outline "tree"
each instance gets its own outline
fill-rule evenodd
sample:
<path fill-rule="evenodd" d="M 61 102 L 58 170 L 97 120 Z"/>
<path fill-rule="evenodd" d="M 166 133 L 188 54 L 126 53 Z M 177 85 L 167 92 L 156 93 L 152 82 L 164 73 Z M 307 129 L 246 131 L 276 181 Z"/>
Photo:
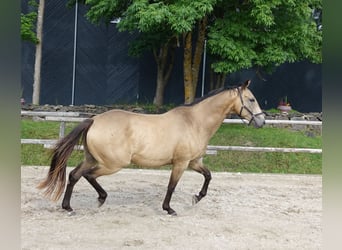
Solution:
<path fill-rule="evenodd" d="M 249 1 L 220 1 L 213 12 L 213 16 L 214 20 L 211 25 L 208 34 L 208 47 L 214 61 L 211 66 L 216 73 L 225 75 L 239 70 L 253 67 L 270 71 L 280 64 L 287 62 L 294 62 L 304 60 L 308 60 L 315 63 L 320 63 L 322 60 L 321 50 L 322 46 L 322 34 L 317 28 L 315 21 L 312 17 L 313 11 L 316 8 L 322 9 L 322 0 L 280 1 L 276 0 L 266 1 L 251 0 Z"/>
<path fill-rule="evenodd" d="M 119 31 L 129 31 L 133 32 L 138 31 L 139 34 L 135 40 L 131 42 L 129 54 L 133 56 L 141 56 L 144 51 L 152 51 L 157 67 L 156 86 L 155 95 L 153 103 L 157 106 L 161 106 L 164 101 L 164 91 L 170 77 L 174 62 L 175 49 L 178 43 L 178 37 L 173 34 L 171 29 L 166 23 L 166 17 L 168 14 L 167 6 L 160 2 L 149 3 L 148 1 L 109 1 L 89 0 L 84 2 L 91 7 L 86 15 L 92 22 L 97 23 L 103 21 L 108 24 L 114 17 L 119 17 L 120 21 L 117 25 Z"/>
<path fill-rule="evenodd" d="M 206 34 L 207 22 L 207 16 L 205 16 L 200 20 L 198 21 L 197 26 L 197 38 L 195 41 L 195 49 L 192 48 L 193 41 L 192 37 L 193 31 L 186 32 L 184 35 L 184 59 L 183 63 L 184 73 L 184 81 L 185 103 L 189 104 L 193 102 L 195 97 L 198 81 L 199 71 L 201 63 L 202 56 L 204 48 L 204 43 Z"/>
<path fill-rule="evenodd" d="M 30 12 L 26 14 L 21 13 L 21 39 L 32 42 L 36 44 L 35 62 L 34 71 L 34 77 L 32 99 L 32 103 L 38 105 L 40 97 L 41 67 L 42 40 L 42 34 L 43 20 L 44 12 L 45 0 L 39 0 L 39 4 L 34 0 L 30 0 L 28 4 L 36 10 Z M 36 27 L 36 33 L 33 31 Z"/>
<path fill-rule="evenodd" d="M 104 21 L 108 22 L 114 17 L 120 17 L 119 30 L 139 31 L 140 35 L 137 41 L 133 42 L 135 54 L 141 53 L 142 49 L 147 49 L 152 51 L 157 65 L 157 75 L 156 94 L 154 100 L 155 105 L 161 105 L 163 102 L 163 93 L 173 67 L 174 53 L 175 46 L 179 46 L 181 38 L 183 38 L 184 48 L 184 77 L 185 103 L 193 101 L 198 79 L 199 67 L 201 62 L 206 24 L 206 15 L 212 11 L 216 0 L 200 0 L 196 1 L 190 0 L 160 1 L 155 1 L 139 0 L 131 2 L 129 1 L 89 0 L 84 2 L 92 7 L 87 14 L 88 18 L 94 22 Z M 192 45 L 193 29 L 197 26 L 197 40 L 194 51 Z"/>
<path fill-rule="evenodd" d="M 37 44 L 39 41 L 34 30 L 35 26 L 35 23 L 37 19 L 37 13 L 35 12 L 31 12 L 26 14 L 21 13 L 21 38 L 22 40 L 32 42 L 32 43 Z"/>
<path fill-rule="evenodd" d="M 262 1 L 258 0 L 241 0 L 237 1 L 229 0 L 156 0 L 152 1 L 144 0 L 126 1 L 112 0 L 84 0 L 90 8 L 87 14 L 88 18 L 94 22 L 103 21 L 107 23 L 115 17 L 120 17 L 119 30 L 137 31 L 141 35 L 133 44 L 131 51 L 138 54 L 147 49 L 153 52 L 157 65 L 157 82 L 155 102 L 159 106 L 162 102 L 162 96 L 173 65 L 173 49 L 182 43 L 184 50 L 183 64 L 185 103 L 189 103 L 194 100 L 198 79 L 199 69 L 202 57 L 204 40 L 208 38 L 208 48 L 212 63 L 212 79 L 216 79 L 216 84 L 212 83 L 212 87 L 217 87 L 223 83 L 227 74 L 243 69 L 254 67 L 259 71 L 263 70 L 270 71 L 282 63 L 306 60 L 316 63 L 321 63 L 322 34 L 317 27 L 312 15 L 314 9 L 322 10 L 322 0 L 285 1 L 279 0 Z"/>
<path fill-rule="evenodd" d="M 170 10 L 172 10 L 169 23 L 176 34 L 182 35 L 184 51 L 183 60 L 184 96 L 184 103 L 191 103 L 194 99 L 198 82 L 199 70 L 201 63 L 207 26 L 208 16 L 213 10 L 217 0 L 200 0 L 196 1 L 188 0 L 181 0 L 179 1 L 175 1 Z"/>
<path fill-rule="evenodd" d="M 152 52 L 157 66 L 156 87 L 153 103 L 157 106 L 163 105 L 164 101 L 164 91 L 169 81 L 174 63 L 175 53 L 175 49 L 179 44 L 177 35 L 173 31 L 167 23 L 167 17 L 169 13 L 169 9 L 167 5 L 163 4 L 163 2 L 154 2 L 150 3 L 146 1 L 134 1 L 127 9 L 127 10 L 122 17 L 121 21 L 118 26 L 119 30 L 138 31 L 140 33 L 136 40 L 131 43 L 130 54 L 133 55 L 140 55 L 146 50 Z"/>
<path fill-rule="evenodd" d="M 136 40 L 132 41 L 129 51 L 129 54 L 133 56 L 141 56 L 142 52 L 147 50 L 152 52 L 157 66 L 157 70 L 156 85 L 155 94 L 153 102 L 158 107 L 164 104 L 164 91 L 169 81 L 174 64 L 175 54 L 175 50 L 177 46 L 178 42 L 177 37 L 169 37 L 169 32 L 162 32 L 160 33 L 156 32 L 154 33 L 142 33 L 138 36 Z M 165 38 L 160 38 L 160 35 Z"/>

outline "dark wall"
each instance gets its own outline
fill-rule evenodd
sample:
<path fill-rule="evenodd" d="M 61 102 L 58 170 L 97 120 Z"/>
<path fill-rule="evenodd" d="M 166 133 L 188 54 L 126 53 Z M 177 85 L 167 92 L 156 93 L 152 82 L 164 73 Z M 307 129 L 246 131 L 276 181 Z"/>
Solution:
<path fill-rule="evenodd" d="M 103 25 L 93 25 L 85 17 L 86 9 L 84 5 L 79 5 L 77 33 L 76 76 L 75 87 L 75 105 L 88 104 L 103 105 L 117 103 L 133 103 L 138 102 L 151 103 L 154 97 L 156 82 L 156 64 L 150 52 L 139 58 L 133 58 L 128 55 L 129 42 L 137 36 L 127 32 L 118 32 L 115 24 Z M 75 8 L 66 8 L 66 0 L 46 1 L 46 7 L 44 16 L 41 85 L 41 104 L 55 104 L 70 105 L 72 97 L 72 86 Z M 282 64 L 272 75 L 262 74 L 265 81 L 255 74 L 255 70 L 243 70 L 228 76 L 226 83 L 231 84 L 241 83 L 247 79 L 252 79 L 251 88 L 258 100 L 261 107 L 265 109 L 276 108 L 279 100 L 286 95 L 293 108 L 301 112 L 322 111 L 321 66 L 307 62 L 301 62 L 292 64 Z M 176 49 L 175 65 L 170 80 L 165 91 L 165 103 L 182 104 L 184 99 L 183 74 L 182 62 L 183 58 L 183 48 Z M 35 46 L 27 42 L 22 42 L 22 93 L 27 103 L 32 102 L 32 92 Z M 209 76 L 209 65 L 207 64 L 205 83 L 205 92 L 208 92 Z M 28 10 L 27 1 L 22 1 L 22 10 L 25 14 Z M 201 74 L 196 96 L 199 97 L 201 92 Z"/>
<path fill-rule="evenodd" d="M 24 41 L 21 44 L 21 95 L 25 98 L 26 102 L 30 103 L 32 102 L 33 80 L 34 64 L 35 50 L 35 46 L 33 43 Z M 23 13 L 28 13 L 28 12 L 32 11 L 29 6 L 28 7 L 27 1 L 21 1 L 21 8 Z"/>
<path fill-rule="evenodd" d="M 228 85 L 235 85 L 242 83 L 248 79 L 252 80 L 250 87 L 257 99 L 262 109 L 269 109 L 277 107 L 280 100 L 286 96 L 293 109 L 302 112 L 322 112 L 322 65 L 304 61 L 290 64 L 284 64 L 276 68 L 272 74 L 261 73 L 261 75 L 256 73 L 256 69 L 242 70 L 238 72 L 228 75 L 225 84 Z M 151 55 L 147 55 L 141 60 L 140 67 L 140 78 L 139 82 L 140 90 L 140 101 L 145 102 L 152 102 L 156 85 L 155 82 L 156 67 L 153 59 Z M 176 63 L 169 83 L 166 88 L 165 99 L 165 103 L 181 104 L 184 100 L 183 73 L 182 62 L 182 51 L 180 48 L 176 53 Z M 206 74 L 204 84 L 205 93 L 209 92 L 209 65 L 206 66 Z M 202 85 L 202 68 L 201 68 L 197 90 L 197 97 L 200 97 Z"/>
<path fill-rule="evenodd" d="M 321 64 L 314 64 L 304 61 L 290 64 L 284 64 L 276 68 L 276 70 L 270 75 L 266 74 L 262 74 L 262 78 L 256 74 L 256 70 L 246 70 L 235 73 L 228 77 L 228 82 L 242 82 L 246 79 L 251 79 L 252 82 L 250 87 L 259 102 L 260 106 L 264 109 L 276 108 L 279 102 L 283 97 L 287 96 L 288 101 L 293 109 L 303 112 L 313 112 L 311 111 L 322 112 L 322 69 Z"/>
<path fill-rule="evenodd" d="M 139 101 L 143 103 L 152 103 L 155 94 L 156 86 L 156 80 L 157 68 L 156 63 L 151 53 L 147 53 L 140 59 L 139 80 Z M 172 71 L 169 81 L 165 89 L 164 100 L 165 103 L 180 104 L 184 102 L 184 96 L 183 73 L 182 61 L 183 55 L 183 51 L 181 48 L 177 48 L 175 52 L 175 64 Z"/>
<path fill-rule="evenodd" d="M 120 34 L 114 25 L 92 25 L 85 17 L 86 9 L 84 5 L 79 5 L 78 13 L 77 40 L 75 82 L 75 105 L 86 104 L 110 104 L 118 102 L 135 102 L 138 96 L 139 60 L 128 56 L 128 41 L 133 39 L 135 35 L 125 32 Z M 44 17 L 42 52 L 40 104 L 55 104 L 70 105 L 72 100 L 73 67 L 75 8 L 66 8 L 66 1 L 46 1 Z M 27 103 L 32 102 L 32 91 L 35 48 L 31 43 L 22 42 L 22 85 L 24 97 Z M 27 5 L 23 4 L 23 13 L 27 9 Z"/>
<path fill-rule="evenodd" d="M 73 25 L 74 19 L 74 13 L 73 9 L 67 9 L 64 1 L 46 1 L 45 5 L 43 29 L 42 53 L 41 76 L 41 81 L 40 104 L 71 104 L 72 69 L 73 59 L 73 39 L 74 29 Z"/>

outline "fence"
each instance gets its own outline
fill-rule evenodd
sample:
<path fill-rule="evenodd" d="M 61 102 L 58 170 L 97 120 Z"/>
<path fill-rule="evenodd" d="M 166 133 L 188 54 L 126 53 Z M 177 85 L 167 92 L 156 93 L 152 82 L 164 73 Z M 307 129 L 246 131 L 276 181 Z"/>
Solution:
<path fill-rule="evenodd" d="M 235 151 L 263 152 L 271 152 L 294 153 L 322 153 L 322 149 L 304 148 L 286 148 L 264 147 L 257 147 L 235 146 L 218 146 L 208 145 L 206 153 L 210 155 L 216 155 L 218 151 L 226 150 Z M 60 122 L 59 138 L 64 137 L 65 131 L 65 126 L 66 122 L 81 122 L 88 117 L 80 117 L 80 113 L 76 112 L 47 112 L 21 111 L 21 115 L 24 116 L 40 117 L 41 120 L 52 121 Z M 265 123 L 268 124 L 280 124 L 299 125 L 322 126 L 322 122 L 320 121 L 287 120 L 266 120 Z M 46 148 L 51 148 L 58 140 L 46 139 L 21 139 L 21 144 L 42 144 Z M 222 123 L 229 124 L 238 124 L 247 123 L 247 120 L 235 119 L 225 119 Z M 83 146 L 75 146 L 75 149 L 82 150 Z"/>

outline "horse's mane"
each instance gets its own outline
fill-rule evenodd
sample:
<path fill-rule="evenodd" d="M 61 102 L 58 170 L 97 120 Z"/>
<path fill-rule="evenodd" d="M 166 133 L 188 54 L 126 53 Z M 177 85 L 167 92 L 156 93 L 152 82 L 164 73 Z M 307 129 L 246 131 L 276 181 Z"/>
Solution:
<path fill-rule="evenodd" d="M 188 104 L 184 104 L 180 106 L 193 106 L 199 103 L 208 98 L 218 94 L 225 91 L 230 90 L 232 90 L 237 88 L 240 86 L 236 85 L 232 86 L 233 85 L 229 85 L 211 91 L 205 95 L 199 98 L 195 99 L 192 103 Z"/>

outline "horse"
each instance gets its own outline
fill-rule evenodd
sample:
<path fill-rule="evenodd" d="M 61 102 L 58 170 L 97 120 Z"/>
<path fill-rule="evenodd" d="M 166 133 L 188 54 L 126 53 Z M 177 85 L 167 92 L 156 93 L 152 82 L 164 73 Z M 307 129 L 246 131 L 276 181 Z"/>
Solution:
<path fill-rule="evenodd" d="M 98 193 L 98 202 L 100 207 L 104 203 L 107 197 L 107 193 L 97 181 L 98 177 L 115 173 L 132 163 L 144 167 L 160 167 L 166 165 L 172 165 L 167 191 L 161 208 L 171 215 L 178 215 L 170 206 L 171 197 L 184 171 L 189 168 L 204 176 L 204 183 L 199 193 L 193 196 L 193 203 L 197 203 L 206 196 L 211 177 L 211 172 L 202 162 L 209 140 L 218 129 L 228 114 L 234 113 L 247 120 L 257 128 L 262 127 L 265 122 L 265 116 L 253 94 L 248 88 L 251 81 L 248 80 L 239 86 L 220 89 L 189 105 L 182 105 L 174 108 L 162 114 L 143 114 L 114 109 L 94 116 L 85 120 L 77 126 L 66 136 L 58 141 L 53 149 L 50 167 L 47 176 L 37 187 L 44 190 L 44 195 L 55 201 L 60 198 L 65 188 L 66 180 L 66 168 L 68 159 L 77 144 L 83 143 L 84 151 L 84 160 L 70 172 L 62 204 L 62 208 L 69 212 L 73 212 L 70 202 L 74 186 L 77 182 L 83 176 Z"/>

